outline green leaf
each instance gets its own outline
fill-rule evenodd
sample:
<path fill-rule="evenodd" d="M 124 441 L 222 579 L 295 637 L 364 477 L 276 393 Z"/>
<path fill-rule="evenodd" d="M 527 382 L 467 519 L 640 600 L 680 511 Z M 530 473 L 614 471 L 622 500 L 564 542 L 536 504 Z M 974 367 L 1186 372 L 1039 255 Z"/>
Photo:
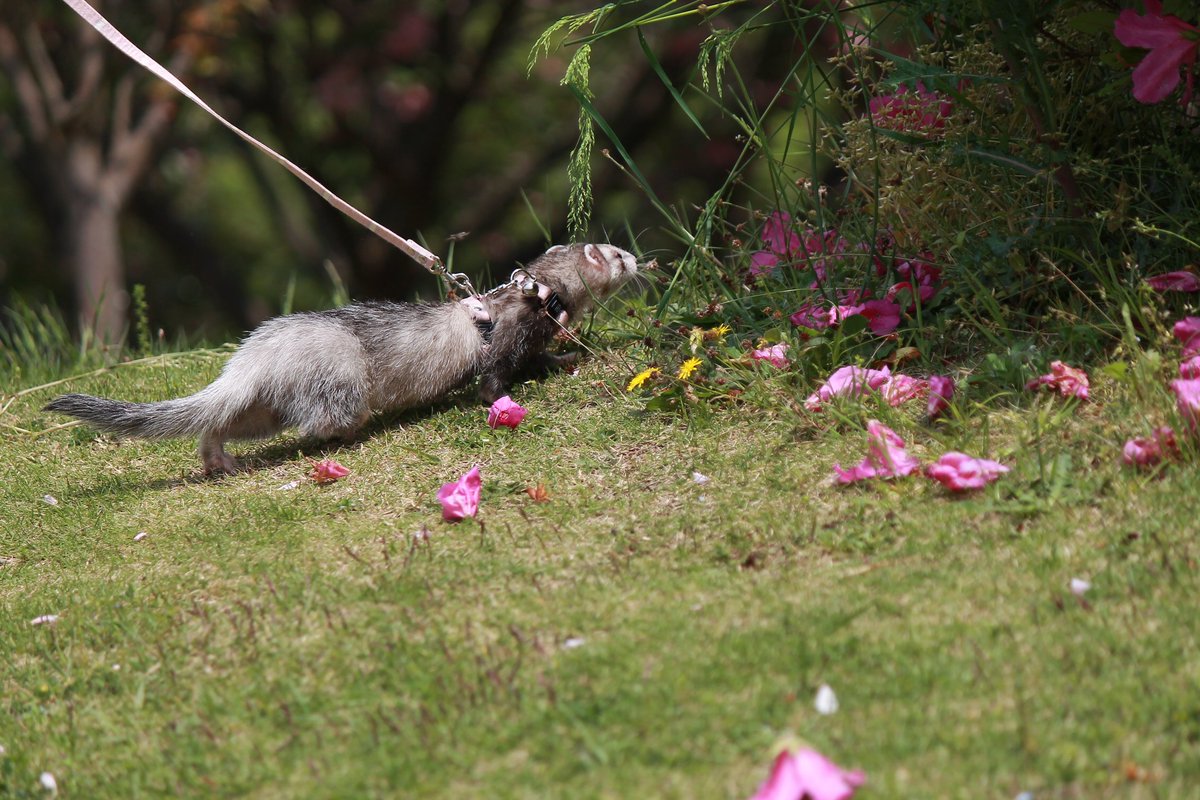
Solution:
<path fill-rule="evenodd" d="M 684 113 L 706 138 L 710 138 L 703 126 L 674 86 L 654 54 L 639 27 L 637 33 L 642 50 L 654 71 Z"/>

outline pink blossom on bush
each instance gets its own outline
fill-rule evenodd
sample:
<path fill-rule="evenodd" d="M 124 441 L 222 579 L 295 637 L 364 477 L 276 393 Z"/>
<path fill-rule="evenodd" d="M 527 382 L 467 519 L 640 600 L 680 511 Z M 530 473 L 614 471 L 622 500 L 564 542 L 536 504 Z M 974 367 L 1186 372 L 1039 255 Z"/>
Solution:
<path fill-rule="evenodd" d="M 476 464 L 465 474 L 456 481 L 444 484 L 438 492 L 437 497 L 443 507 L 443 518 L 447 521 L 458 521 L 469 516 L 474 517 L 477 513 L 481 492 L 481 478 L 479 468 Z"/>
<path fill-rule="evenodd" d="M 891 406 L 896 407 L 909 400 L 920 396 L 929 390 L 929 382 L 923 379 L 914 378 L 907 375 L 896 373 L 881 388 L 881 392 L 884 398 Z"/>
<path fill-rule="evenodd" d="M 891 379 L 890 370 L 885 366 L 881 371 L 853 366 L 844 366 L 832 373 L 825 383 L 806 399 L 805 406 L 811 411 L 818 411 L 822 405 L 836 396 L 862 396 L 878 389 Z"/>
<path fill-rule="evenodd" d="M 845 770 L 812 749 L 802 749 L 794 753 L 784 750 L 775 760 L 770 775 L 750 800 L 848 800 L 865 781 L 865 774 L 861 771 Z"/>
<path fill-rule="evenodd" d="M 1200 418 L 1200 379 L 1179 379 L 1171 381 L 1170 386 L 1176 397 L 1177 403 L 1177 409 L 1180 415 L 1189 425 L 1195 431 Z"/>
<path fill-rule="evenodd" d="M 1055 361 L 1050 364 L 1051 372 L 1029 381 L 1026 385 L 1026 389 L 1036 389 L 1040 386 L 1049 386 L 1064 397 L 1076 397 L 1084 400 L 1088 399 L 1089 383 L 1087 374 L 1082 370 L 1071 367 L 1060 361 Z"/>
<path fill-rule="evenodd" d="M 1125 46 L 1143 48 L 1149 50 L 1133 71 L 1133 97 L 1143 103 L 1157 103 L 1166 98 L 1179 84 L 1181 66 L 1187 79 L 1181 102 L 1185 105 L 1190 101 L 1193 91 L 1192 67 L 1197 57 L 1197 49 L 1200 45 L 1200 30 L 1175 16 L 1163 14 L 1161 0 L 1144 0 L 1145 14 L 1139 15 L 1131 9 L 1124 9 L 1115 21 L 1114 30 L 1117 39 Z"/>
<path fill-rule="evenodd" d="M 926 468 L 926 475 L 954 491 L 963 491 L 981 488 L 994 481 L 1002 474 L 1009 471 L 1009 467 L 991 460 L 974 458 L 959 452 L 951 451 L 941 456 L 938 461 Z"/>
<path fill-rule="evenodd" d="M 929 381 L 929 396 L 927 410 L 927 414 L 930 419 L 938 417 L 947 409 L 955 391 L 955 383 L 953 379 L 947 376 L 930 376 Z"/>
<path fill-rule="evenodd" d="M 501 425 L 515 429 L 527 414 L 527 410 L 513 401 L 506 395 L 496 400 L 489 409 L 487 423 L 493 429 Z"/>
<path fill-rule="evenodd" d="M 1200 317 L 1186 317 L 1173 325 L 1173 335 L 1183 344 L 1183 354 L 1186 358 L 1200 353 Z"/>
<path fill-rule="evenodd" d="M 1141 467 L 1149 467 L 1157 464 L 1165 457 L 1170 457 L 1178 453 L 1174 430 L 1166 425 L 1155 429 L 1151 437 L 1140 437 L 1128 440 L 1123 447 L 1123 459 L 1126 464 Z"/>
<path fill-rule="evenodd" d="M 1186 379 L 1193 379 L 1200 378 L 1200 355 L 1195 355 L 1190 358 L 1180 363 L 1179 368 L 1180 377 Z"/>
<path fill-rule="evenodd" d="M 781 211 L 775 211 L 768 216 L 761 233 L 761 239 L 768 249 L 752 253 L 750 275 L 757 276 L 768 274 L 774 271 L 782 260 L 791 260 L 801 249 L 800 239 L 793 227 L 790 215 Z"/>
<path fill-rule="evenodd" d="M 789 346 L 785 343 L 780 343 L 767 348 L 756 349 L 751 353 L 751 357 L 755 360 L 764 360 L 781 369 L 785 368 L 790 364 L 785 354 Z"/>
<path fill-rule="evenodd" d="M 950 100 L 935 92 L 926 89 L 922 83 L 918 82 L 914 91 L 900 85 L 893 93 L 877 95 L 869 101 L 870 115 L 877 126 L 894 130 L 912 132 L 929 132 L 942 129 L 952 110 L 952 104 Z"/>
<path fill-rule="evenodd" d="M 1200 292 L 1200 277 L 1190 271 L 1182 270 L 1162 274 L 1146 278 L 1145 282 L 1152 288 L 1160 292 L 1170 291 L 1189 292 Z"/>
<path fill-rule="evenodd" d="M 868 441 L 868 454 L 860 464 L 850 469 L 843 469 L 837 464 L 833 465 L 837 483 L 846 484 L 869 478 L 885 478 L 906 476 L 920 468 L 919 461 L 906 452 L 903 440 L 892 430 L 876 420 L 870 420 L 867 425 Z"/>

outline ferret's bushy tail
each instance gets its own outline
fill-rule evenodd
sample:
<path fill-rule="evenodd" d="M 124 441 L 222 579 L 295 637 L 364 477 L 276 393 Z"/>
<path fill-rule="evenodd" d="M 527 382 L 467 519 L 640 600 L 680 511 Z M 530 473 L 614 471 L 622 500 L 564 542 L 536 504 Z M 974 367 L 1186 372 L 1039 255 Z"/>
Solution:
<path fill-rule="evenodd" d="M 46 405 L 43 410 L 62 413 L 85 421 L 102 430 L 120 435 L 156 439 L 196 435 L 212 427 L 208 405 L 202 392 L 191 396 L 159 402 L 137 403 L 109 399 L 82 394 L 67 394 L 59 396 Z"/>

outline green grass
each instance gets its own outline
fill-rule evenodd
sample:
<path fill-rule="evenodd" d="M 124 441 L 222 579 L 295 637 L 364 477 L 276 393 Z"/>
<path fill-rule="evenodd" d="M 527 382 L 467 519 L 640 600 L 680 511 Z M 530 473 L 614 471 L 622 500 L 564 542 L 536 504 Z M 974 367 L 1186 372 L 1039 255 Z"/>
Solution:
<path fill-rule="evenodd" d="M 1143 798 L 1192 798 L 1200 775 L 1200 698 L 1195 463 L 1178 464 L 1149 477 L 1119 467 L 1119 443 L 1142 429 L 1163 398 L 1137 401 L 1130 386 L 1097 378 L 1093 403 L 1072 408 L 1051 397 L 967 408 L 963 421 L 934 429 L 894 414 L 890 419 L 927 461 L 952 445 L 1010 462 L 1015 471 L 985 491 L 957 499 L 923 478 L 844 489 L 827 483 L 832 464 L 861 459 L 864 437 L 858 424 L 800 417 L 785 404 L 719 409 L 687 417 L 646 414 L 617 389 L 627 372 L 592 360 L 578 377 L 561 376 L 514 391 L 531 414 L 518 431 L 490 431 L 470 398 L 376 425 L 359 443 L 328 447 L 287 439 L 234 446 L 253 469 L 223 480 L 202 480 L 192 442 L 115 441 L 79 427 L 37 433 L 60 422 L 36 410 L 59 388 L 20 396 L 2 417 L 5 476 L 0 486 L 0 796 L 39 797 L 38 774 L 52 771 L 64 797 L 592 797 L 747 798 L 766 776 L 776 743 L 790 732 L 869 779 L 860 797 Z M 70 383 L 71 390 L 150 400 L 193 391 L 217 374 L 221 354 L 130 365 Z M 434 492 L 478 462 L 485 480 L 480 522 L 442 523 Z M 278 489 L 309 469 L 300 452 L 336 457 L 352 474 L 333 485 Z M 821 682 L 836 689 L 842 709 L 822 718 L 811 703 Z M 551 501 L 535 505 L 522 489 L 544 482 Z M 1073 576 L 1094 584 L 1082 601 L 1066 588 Z M 883 411 L 845 406 L 847 420 Z M 43 613 L 61 615 L 55 625 L 30 625 Z"/>

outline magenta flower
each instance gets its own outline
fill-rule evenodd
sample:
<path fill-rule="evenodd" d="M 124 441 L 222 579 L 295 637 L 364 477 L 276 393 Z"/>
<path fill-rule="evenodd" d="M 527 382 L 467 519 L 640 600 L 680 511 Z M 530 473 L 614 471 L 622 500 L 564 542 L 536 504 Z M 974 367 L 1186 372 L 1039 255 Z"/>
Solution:
<path fill-rule="evenodd" d="M 1187 79 L 1181 103 L 1185 105 L 1190 101 L 1193 91 L 1192 66 L 1196 60 L 1200 40 L 1197 36 L 1200 30 L 1175 16 L 1162 14 L 1162 3 L 1158 0 L 1144 0 L 1145 15 L 1138 15 L 1131 9 L 1123 10 L 1115 22 L 1114 31 L 1117 39 L 1126 46 L 1150 50 L 1133 71 L 1133 96 L 1140 102 L 1149 104 L 1162 101 L 1179 85 L 1181 66 Z"/>
<path fill-rule="evenodd" d="M 1173 335 L 1183 344 L 1183 354 L 1186 358 L 1200 353 L 1200 317 L 1186 317 L 1174 324 Z"/>
<path fill-rule="evenodd" d="M 870 115 L 878 126 L 894 130 L 913 132 L 929 132 L 942 129 L 952 110 L 952 104 L 950 100 L 935 92 L 927 90 L 921 82 L 917 82 L 915 92 L 902 85 L 892 93 L 879 95 L 869 101 Z"/>
<path fill-rule="evenodd" d="M 884 398 L 891 406 L 896 407 L 909 400 L 922 395 L 928 390 L 930 385 L 928 381 L 897 373 L 893 375 L 881 388 L 881 392 Z"/>
<path fill-rule="evenodd" d="M 487 424 L 494 429 L 501 425 L 515 429 L 527 414 L 527 410 L 513 401 L 507 395 L 498 399 L 493 403 L 488 412 Z"/>
<path fill-rule="evenodd" d="M 751 276 L 760 276 L 774 272 L 781 260 L 791 260 L 797 253 L 803 251 L 800 239 L 793 227 L 790 215 L 785 212 L 777 211 L 769 215 L 762 228 L 761 239 L 768 249 L 751 254 Z"/>
<path fill-rule="evenodd" d="M 844 366 L 835 371 L 820 388 L 806 399 L 805 406 L 809 411 L 819 411 L 822 405 L 836 396 L 862 396 L 880 388 L 891 379 L 890 370 L 885 366 L 881 371 L 852 366 Z"/>
<path fill-rule="evenodd" d="M 780 343 L 767 348 L 757 349 L 750 354 L 753 360 L 764 360 L 781 369 L 786 368 L 790 363 L 786 357 L 786 353 L 788 346 L 786 343 Z"/>
<path fill-rule="evenodd" d="M 789 318 L 795 326 L 817 330 L 824 330 L 837 321 L 833 318 L 830 310 L 809 302 L 797 309 Z"/>
<path fill-rule="evenodd" d="M 1084 400 L 1088 399 L 1089 383 L 1087 374 L 1082 370 L 1071 367 L 1060 361 L 1053 361 L 1050 366 L 1051 372 L 1029 381 L 1026 386 L 1027 389 L 1036 389 L 1040 386 L 1049 386 L 1064 397 L 1076 397 Z"/>
<path fill-rule="evenodd" d="M 926 467 L 926 475 L 954 491 L 962 491 L 982 488 L 997 479 L 1001 474 L 1008 472 L 1010 468 L 995 461 L 974 458 L 959 452 L 948 452 L 941 456 L 938 461 Z"/>
<path fill-rule="evenodd" d="M 318 484 L 327 484 L 335 481 L 350 474 L 350 470 L 332 459 L 326 459 L 318 462 L 316 461 L 311 461 L 313 469 L 310 473 L 310 477 Z"/>
<path fill-rule="evenodd" d="M 1180 363 L 1179 368 L 1180 377 L 1184 379 L 1193 379 L 1200 378 L 1200 355 L 1195 355 L 1190 358 Z"/>
<path fill-rule="evenodd" d="M 1178 453 L 1177 443 L 1173 429 L 1167 426 L 1155 428 L 1151 437 L 1140 437 L 1128 440 L 1124 445 L 1122 454 L 1124 463 L 1134 466 L 1143 467 L 1148 467 L 1156 465 L 1165 457 L 1171 457 Z"/>
<path fill-rule="evenodd" d="M 955 382 L 950 376 L 930 376 L 929 381 L 929 396 L 927 410 L 927 414 L 930 419 L 938 417 L 947 409 L 955 391 Z"/>
<path fill-rule="evenodd" d="M 770 775 L 750 800 L 848 800 L 865 781 L 864 772 L 845 770 L 814 750 L 803 749 L 793 753 L 784 749 L 776 759 Z"/>
<path fill-rule="evenodd" d="M 883 336 L 893 332 L 898 327 L 900 320 L 900 306 L 896 303 L 887 299 L 870 300 L 862 304 L 860 314 L 867 318 L 870 330 L 877 335 Z"/>
<path fill-rule="evenodd" d="M 1200 379 L 1177 379 L 1170 382 L 1170 387 L 1176 396 L 1178 412 L 1194 431 L 1200 421 Z"/>
<path fill-rule="evenodd" d="M 481 492 L 481 478 L 478 464 L 456 481 L 444 484 L 438 492 L 437 497 L 443 507 L 443 520 L 455 522 L 469 516 L 474 517 L 477 513 Z"/>
<path fill-rule="evenodd" d="M 870 420 L 867 425 L 868 441 L 868 455 L 859 465 L 847 470 L 835 463 L 834 470 L 837 482 L 843 484 L 876 477 L 881 478 L 902 477 L 910 474 L 920 468 L 918 460 L 907 453 L 902 439 L 892 430 L 876 420 Z"/>
<path fill-rule="evenodd" d="M 1146 278 L 1145 282 L 1152 288 L 1160 292 L 1173 291 L 1194 293 L 1200 291 L 1200 278 L 1195 273 L 1185 270 L 1180 270 Z"/>

